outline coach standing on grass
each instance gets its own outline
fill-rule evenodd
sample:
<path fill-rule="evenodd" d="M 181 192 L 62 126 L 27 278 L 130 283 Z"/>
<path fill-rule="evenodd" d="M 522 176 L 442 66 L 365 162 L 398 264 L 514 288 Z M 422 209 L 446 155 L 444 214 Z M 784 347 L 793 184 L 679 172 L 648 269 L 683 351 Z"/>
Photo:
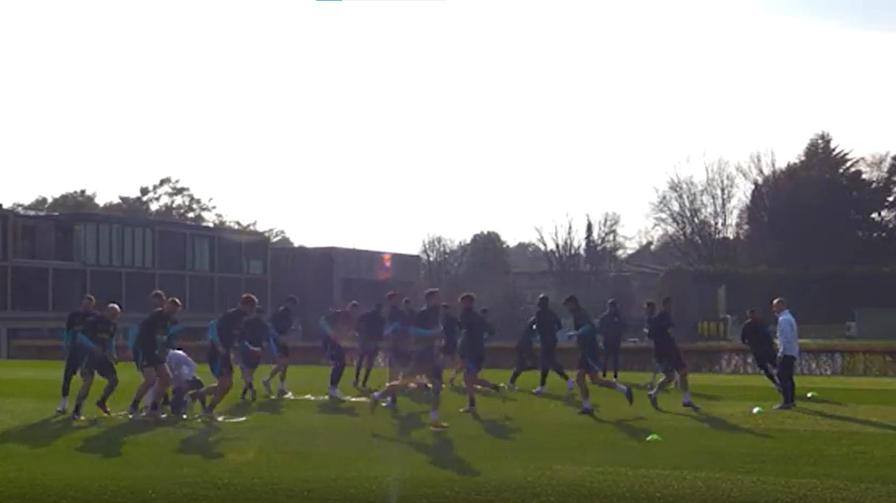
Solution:
<path fill-rule="evenodd" d="M 778 318 L 777 329 L 777 334 L 779 350 L 778 377 L 780 383 L 783 400 L 775 409 L 786 410 L 795 408 L 795 387 L 794 374 L 795 364 L 799 354 L 798 330 L 797 323 L 789 310 L 785 299 L 779 297 L 772 302 L 772 309 Z"/>

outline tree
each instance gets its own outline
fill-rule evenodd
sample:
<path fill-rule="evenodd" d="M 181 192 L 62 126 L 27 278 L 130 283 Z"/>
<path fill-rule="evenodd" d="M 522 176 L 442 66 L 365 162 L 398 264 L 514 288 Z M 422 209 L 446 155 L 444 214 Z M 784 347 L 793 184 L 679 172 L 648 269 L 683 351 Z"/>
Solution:
<path fill-rule="evenodd" d="M 465 258 L 466 248 L 464 243 L 451 240 L 442 236 L 428 236 L 422 243 L 420 254 L 422 263 L 422 274 L 425 284 L 430 285 L 444 286 L 459 275 Z"/>
<path fill-rule="evenodd" d="M 532 242 L 520 242 L 508 249 L 508 256 L 512 271 L 541 271 L 545 270 L 545 264 L 544 257 L 541 250 L 538 245 Z"/>
<path fill-rule="evenodd" d="M 562 229 L 556 224 L 547 238 L 541 228 L 536 228 L 538 246 L 541 248 L 548 270 L 562 275 L 581 271 L 583 258 L 582 254 L 583 244 L 574 229 L 572 219 L 568 217 L 566 227 Z"/>
<path fill-rule="evenodd" d="M 603 214 L 595 227 L 590 215 L 586 215 L 586 231 L 584 243 L 584 262 L 586 269 L 592 272 L 611 272 L 616 269 L 621 258 L 620 256 L 625 247 L 619 228 L 621 224 L 621 219 L 618 213 L 607 212 Z"/>
<path fill-rule="evenodd" d="M 100 205 L 96 202 L 96 193 L 89 193 L 84 189 L 74 191 L 66 192 L 51 198 L 40 196 L 27 204 L 15 203 L 11 206 L 13 210 L 24 211 L 30 211 L 54 213 L 95 212 L 100 210 Z"/>
<path fill-rule="evenodd" d="M 821 132 L 810 140 L 799 158 L 782 169 L 769 172 L 754 182 L 747 207 L 744 233 L 753 259 L 766 265 L 796 267 L 850 265 L 874 261 L 883 243 L 888 242 L 893 219 L 887 216 L 892 204 L 896 166 L 871 176 L 863 170 L 860 161 L 833 143 L 831 136 Z"/>
<path fill-rule="evenodd" d="M 462 271 L 472 281 L 506 275 L 511 271 L 507 245 L 499 234 L 493 231 L 485 231 L 473 235 L 465 248 L 467 248 Z"/>
<path fill-rule="evenodd" d="M 692 176 L 672 175 L 651 206 L 654 223 L 660 231 L 663 238 L 673 246 L 682 261 L 691 266 L 716 266 L 732 264 L 735 257 L 733 243 L 737 229 L 738 197 L 736 172 L 728 162 L 722 159 L 704 164 L 704 176 L 701 180 Z"/>

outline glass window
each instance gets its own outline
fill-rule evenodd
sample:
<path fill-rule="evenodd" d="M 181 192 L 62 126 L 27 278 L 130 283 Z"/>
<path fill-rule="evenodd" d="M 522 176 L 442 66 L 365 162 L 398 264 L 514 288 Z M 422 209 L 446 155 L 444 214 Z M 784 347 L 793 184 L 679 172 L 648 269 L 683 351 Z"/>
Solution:
<path fill-rule="evenodd" d="M 134 258 L 134 228 L 130 227 L 124 227 L 123 232 L 123 258 L 122 262 L 125 267 L 132 267 L 135 265 Z M 138 228 L 139 233 L 141 232 Z"/>
<path fill-rule="evenodd" d="M 95 265 L 97 262 L 97 224 L 93 223 L 88 223 L 83 226 L 84 231 L 83 234 L 83 242 L 84 244 L 82 257 L 85 263 L 89 265 Z"/>
<path fill-rule="evenodd" d="M 206 236 L 192 236 L 192 244 L 190 258 L 191 266 L 191 270 L 207 272 L 211 270 L 211 255 L 210 251 L 211 247 L 211 239 Z"/>
<path fill-rule="evenodd" d="M 110 254 L 111 236 L 111 226 L 108 224 L 98 224 L 98 264 L 102 266 L 107 266 L 111 264 Z"/>
<path fill-rule="evenodd" d="M 144 248 L 143 261 L 144 267 L 150 268 L 154 266 L 153 259 L 154 255 L 153 236 L 152 230 L 148 229 L 144 229 Z"/>
<path fill-rule="evenodd" d="M 112 226 L 111 241 L 111 249 L 112 265 L 117 266 L 121 266 L 122 248 L 122 241 L 121 237 L 122 231 L 122 227 L 116 224 Z"/>
<path fill-rule="evenodd" d="M 144 263 L 144 234 L 142 229 L 138 228 L 134 230 L 134 256 L 133 260 L 134 266 L 138 267 L 142 267 Z"/>

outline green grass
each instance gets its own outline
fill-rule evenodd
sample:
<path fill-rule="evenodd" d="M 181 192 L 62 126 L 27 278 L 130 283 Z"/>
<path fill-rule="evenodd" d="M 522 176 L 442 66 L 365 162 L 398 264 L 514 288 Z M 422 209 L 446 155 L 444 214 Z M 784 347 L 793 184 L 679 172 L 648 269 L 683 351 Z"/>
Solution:
<path fill-rule="evenodd" d="M 403 396 L 398 413 L 379 408 L 373 413 L 365 403 L 332 404 L 326 401 L 264 399 L 247 406 L 231 398 L 220 411 L 234 417 L 248 416 L 245 422 L 207 424 L 196 421 L 129 421 L 122 417 L 98 418 L 91 406 L 88 420 L 79 424 L 51 415 L 58 398 L 59 362 L 0 361 L 0 501 L 47 501 L 136 502 L 162 497 L 188 501 L 230 501 L 241 495 L 259 501 L 597 501 L 896 501 L 896 379 L 801 377 L 798 382 L 801 392 L 817 391 L 820 401 L 802 402 L 795 412 L 772 412 L 777 396 L 761 376 L 693 375 L 695 397 L 706 409 L 702 415 L 681 409 L 677 391 L 661 397 L 667 413 L 652 411 L 641 389 L 631 409 L 620 395 L 601 389 L 594 392 L 599 411 L 595 418 L 579 416 L 554 375 L 550 384 L 555 393 L 542 399 L 523 392 L 480 397 L 480 421 L 457 413 L 464 400 L 457 390 L 446 390 L 443 417 L 452 424 L 449 431 L 435 434 L 426 427 L 428 405 L 425 396 Z M 325 389 L 326 369 L 320 367 L 291 368 L 290 383 L 297 396 Z M 138 380 L 131 364 L 118 365 L 123 383 L 111 402 L 115 410 L 124 410 Z M 526 389 L 534 387 L 536 374 L 529 372 L 519 382 Z M 633 373 L 624 377 L 642 384 L 649 376 Z M 506 371 L 488 371 L 485 376 L 505 380 Z M 644 442 L 653 431 L 664 438 L 660 443 Z M 758 417 L 749 412 L 757 404 L 768 410 Z M 378 370 L 372 381 L 381 383 L 384 375 Z"/>

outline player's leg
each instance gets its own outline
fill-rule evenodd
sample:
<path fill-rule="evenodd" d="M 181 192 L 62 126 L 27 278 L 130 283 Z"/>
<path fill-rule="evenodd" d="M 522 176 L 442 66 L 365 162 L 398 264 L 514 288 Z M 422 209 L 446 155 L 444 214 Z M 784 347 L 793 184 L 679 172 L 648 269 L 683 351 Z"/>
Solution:
<path fill-rule="evenodd" d="M 157 379 L 156 369 L 151 366 L 147 366 L 141 369 L 142 380 L 136 391 L 128 410 L 129 415 L 136 415 L 139 410 L 139 406 L 141 401 L 151 388 L 153 388 Z"/>
<path fill-rule="evenodd" d="M 791 408 L 795 405 L 795 382 L 793 377 L 795 364 L 795 357 L 786 355 L 782 356 L 778 366 L 778 376 L 781 383 L 782 393 L 782 403 L 777 407 L 782 409 Z"/>
<path fill-rule="evenodd" d="M 441 393 L 443 386 L 443 371 L 441 362 L 436 361 L 431 364 L 427 377 L 431 385 L 432 397 L 430 416 L 430 428 L 434 430 L 443 430 L 448 428 L 448 424 L 440 420 L 439 413 L 441 402 Z"/>
<path fill-rule="evenodd" d="M 616 391 L 624 395 L 631 406 L 633 403 L 633 392 L 630 387 L 601 376 L 595 369 L 594 371 L 589 373 L 592 383 L 601 387 Z"/>
<path fill-rule="evenodd" d="M 648 393 L 648 398 L 651 404 L 655 409 L 659 410 L 658 401 L 658 394 L 675 382 L 675 372 L 671 367 L 667 368 L 662 362 L 658 362 L 658 367 L 663 373 L 663 377 Z"/>
<path fill-rule="evenodd" d="M 116 389 L 119 383 L 119 380 L 117 376 L 117 371 L 114 365 L 108 358 L 104 358 L 101 364 L 97 369 L 97 373 L 107 382 L 99 399 L 96 403 L 97 407 L 106 415 L 111 415 L 111 412 L 108 407 L 107 403 L 109 398 Z"/>
<path fill-rule="evenodd" d="M 71 382 L 74 377 L 78 372 L 83 362 L 83 353 L 77 346 L 77 342 L 72 342 L 69 347 L 65 359 L 61 391 L 61 400 L 59 405 L 56 410 L 57 413 L 62 414 L 66 412 Z"/>
<path fill-rule="evenodd" d="M 613 376 L 614 380 L 618 379 L 620 358 L 621 348 L 621 341 L 616 341 L 614 340 L 611 348 L 612 350 L 611 361 L 613 368 Z"/>
<path fill-rule="evenodd" d="M 364 375 L 362 383 L 362 387 L 366 389 L 368 385 L 368 383 L 371 373 L 376 361 L 379 351 L 377 347 L 373 347 L 367 352 L 366 357 L 365 364 Z"/>
<path fill-rule="evenodd" d="M 344 401 L 345 397 L 338 388 L 346 366 L 346 357 L 344 349 L 338 344 L 331 342 L 328 348 L 329 357 L 331 362 L 331 370 L 329 378 L 328 397 Z"/>
<path fill-rule="evenodd" d="M 155 369 L 157 378 L 153 390 L 153 398 L 150 407 L 150 413 L 155 416 L 161 416 L 160 405 L 160 401 L 162 397 L 166 396 L 171 383 L 171 375 L 166 364 L 162 362 L 156 363 Z"/>
<path fill-rule="evenodd" d="M 587 379 L 588 372 L 584 369 L 577 370 L 577 372 L 575 381 L 579 388 L 582 401 L 582 407 L 579 413 L 586 414 L 592 414 L 594 411 L 590 399 L 590 392 L 587 383 Z"/>
<path fill-rule="evenodd" d="M 88 362 L 81 371 L 81 375 L 82 383 L 76 398 L 75 404 L 73 409 L 72 418 L 76 420 L 83 419 L 82 410 L 83 403 L 88 396 L 93 382 L 95 373 L 91 365 Z"/>

